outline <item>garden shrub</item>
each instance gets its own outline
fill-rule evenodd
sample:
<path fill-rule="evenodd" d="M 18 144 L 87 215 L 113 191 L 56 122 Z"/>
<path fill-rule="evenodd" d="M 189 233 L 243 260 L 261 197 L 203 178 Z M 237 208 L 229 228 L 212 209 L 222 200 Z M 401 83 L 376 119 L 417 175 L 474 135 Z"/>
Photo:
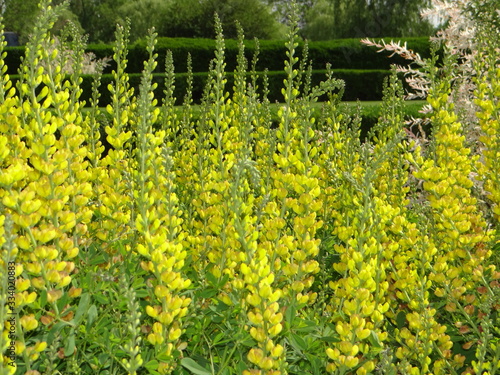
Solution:
<path fill-rule="evenodd" d="M 362 143 L 359 113 L 345 113 L 341 101 L 345 85 L 328 66 L 324 81 L 315 84 L 307 59 L 297 58 L 297 20 L 292 16 L 281 91 L 283 97 L 274 126 L 269 97 L 270 79 L 257 77 L 257 54 L 248 61 L 241 31 L 232 83 L 226 72 L 226 47 L 217 17 L 215 50 L 196 120 L 193 105 L 194 73 L 189 68 L 180 112 L 174 107 L 177 95 L 173 54 L 158 62 L 155 31 L 150 31 L 139 88 L 133 86 L 128 69 L 128 28 L 117 27 L 112 81 L 108 83 L 98 74 L 94 76 L 88 110 L 83 111 L 81 77 L 84 48 L 74 50 L 72 74 L 63 74 L 57 48 L 50 53 L 46 47 L 55 43 L 47 32 L 57 17 L 47 0 L 40 1 L 42 12 L 29 42 L 15 87 L 6 71 L 4 43 L 0 44 L 0 280 L 0 369 L 7 374 L 273 374 L 495 374 L 499 369 L 500 306 L 499 237 L 499 148 L 498 56 L 495 48 L 479 37 L 479 60 L 475 65 L 478 136 L 472 141 L 450 98 L 456 65 L 448 54 L 439 73 L 434 58 L 423 60 L 430 83 L 428 101 L 433 134 L 424 138 L 404 128 L 403 89 L 394 70 L 384 83 L 384 99 L 378 122 Z M 102 110 L 100 86 L 105 84 L 110 93 L 110 101 Z M 164 64 L 164 81 L 154 80 L 157 63 Z M 327 97 L 319 113 L 313 110 L 319 98 Z M 105 151 L 99 128 L 103 127 L 109 149 Z"/>
<path fill-rule="evenodd" d="M 342 98 L 347 101 L 380 101 L 382 97 L 382 86 L 385 78 L 389 75 L 391 71 L 377 70 L 372 71 L 354 70 L 332 70 L 334 77 L 344 80 L 347 84 Z M 284 71 L 257 72 L 258 82 L 262 82 L 265 74 L 268 81 L 269 87 L 268 99 L 273 103 L 282 101 L 281 85 L 286 77 Z M 204 88 L 209 77 L 209 73 L 192 73 L 192 96 L 195 104 L 201 104 Z M 100 104 L 105 106 L 111 103 L 111 96 L 107 87 L 114 79 L 113 74 L 103 74 L 101 78 L 100 95 Z M 187 89 L 186 84 L 187 73 L 175 73 L 176 83 L 174 90 L 174 95 L 177 99 L 175 105 L 181 105 L 183 96 Z M 88 74 L 83 74 L 80 86 L 82 90 L 81 100 L 86 102 L 85 106 L 89 106 L 89 100 L 92 94 L 92 84 L 95 76 Z M 141 85 L 142 74 L 138 73 L 128 73 L 130 87 L 137 91 Z M 327 70 L 311 71 L 311 83 L 318 84 L 326 77 Z M 228 91 L 232 96 L 235 75 L 229 71 L 226 75 L 228 82 Z M 165 79 L 165 73 L 153 73 L 152 78 L 157 85 L 161 85 Z M 154 92 L 157 99 L 161 100 L 165 94 L 159 89 Z M 19 80 L 19 75 L 14 75 L 10 77 L 14 84 Z M 380 89 L 366 90 L 372 86 L 381 88 Z M 262 88 L 258 88 L 258 93 L 262 94 Z"/>
<path fill-rule="evenodd" d="M 360 44 L 358 39 L 343 39 L 339 40 L 308 42 L 308 49 L 314 70 L 324 70 L 328 62 L 336 69 L 388 70 L 391 64 L 397 63 L 403 65 L 407 63 L 403 58 L 389 59 Z M 168 50 L 172 51 L 176 64 L 176 72 L 181 73 L 188 72 L 186 63 L 188 52 L 192 57 L 192 68 L 194 72 L 207 72 L 208 63 L 214 56 L 214 40 L 197 38 L 159 38 L 156 49 L 159 61 L 164 61 Z M 267 69 L 271 71 L 282 71 L 280 62 L 285 50 L 283 41 L 271 41 L 267 40 L 259 41 L 257 47 L 255 41 L 249 40 L 245 42 L 245 55 L 247 59 L 251 59 L 257 48 L 261 51 L 260 58 L 256 66 L 257 71 L 263 71 Z M 129 63 L 127 67 L 127 73 L 140 73 L 143 68 L 143 62 L 147 56 L 146 45 L 145 41 L 138 41 L 129 47 Z M 8 74 L 17 74 L 17 70 L 24 52 L 24 47 L 7 47 L 8 54 L 6 58 L 6 64 L 9 68 Z M 430 41 L 426 38 L 404 38 L 409 48 L 419 53 L 424 57 L 430 57 Z M 113 46 L 101 44 L 89 44 L 86 48 L 86 52 L 95 55 L 97 59 L 106 59 L 113 55 Z M 234 40 L 226 40 L 227 69 L 232 72 L 236 67 L 236 57 L 238 53 L 238 42 Z M 108 74 L 117 67 L 111 63 L 103 72 Z M 305 43 L 300 41 L 296 51 L 301 54 Z M 163 70 L 163 66 L 157 66 L 154 72 L 158 73 Z M 384 39 L 388 43 L 391 39 Z"/>

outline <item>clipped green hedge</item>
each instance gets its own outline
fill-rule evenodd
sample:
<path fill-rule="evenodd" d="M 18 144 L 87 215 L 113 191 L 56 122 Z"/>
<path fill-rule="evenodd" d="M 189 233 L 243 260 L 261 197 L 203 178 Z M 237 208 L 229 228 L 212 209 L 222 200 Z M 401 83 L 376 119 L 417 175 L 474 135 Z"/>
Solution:
<path fill-rule="evenodd" d="M 343 100 L 351 101 L 359 99 L 363 101 L 372 100 L 381 100 L 384 77 L 388 76 L 391 72 L 383 70 L 334 70 L 334 77 L 345 80 L 346 84 L 346 88 L 343 96 Z M 283 102 L 281 91 L 286 74 L 282 71 L 273 71 L 267 73 L 269 84 L 269 93 L 268 97 L 271 102 Z M 200 103 L 208 73 L 193 73 L 193 99 L 195 103 Z M 176 77 L 174 94 L 177 99 L 176 105 L 181 105 L 186 92 L 186 73 L 177 73 Z M 104 74 L 101 79 L 101 92 L 100 105 L 104 106 L 110 103 L 111 100 L 108 85 L 113 82 L 113 76 L 110 74 Z M 83 89 L 83 99 L 88 102 L 91 95 L 91 90 L 93 78 L 91 75 L 85 75 L 81 86 Z M 153 76 L 153 81 L 159 85 L 154 94 L 159 101 L 163 98 L 164 82 L 164 74 L 158 73 Z M 136 91 L 140 87 L 141 73 L 129 74 L 129 83 Z M 311 81 L 315 85 L 324 80 L 325 80 L 326 70 L 319 70 L 312 73 Z M 234 75 L 231 73 L 227 73 L 227 88 L 231 93 L 234 82 Z M 258 81 L 259 91 L 262 91 L 262 80 Z M 257 73 L 261 78 L 263 73 Z"/>
<path fill-rule="evenodd" d="M 338 69 L 332 71 L 334 77 L 345 81 L 345 89 L 342 99 L 346 101 L 377 101 L 382 100 L 383 79 L 391 73 L 387 70 L 378 70 Z M 267 75 L 269 86 L 268 98 L 272 103 L 284 101 L 281 91 L 286 74 L 284 71 L 269 71 Z M 193 73 L 193 86 L 192 97 L 195 104 L 200 103 L 208 74 L 207 72 Z M 174 96 L 176 97 L 176 105 L 181 105 L 187 90 L 187 73 L 176 73 Z M 100 95 L 100 106 L 105 106 L 111 103 L 111 97 L 107 86 L 113 82 L 113 74 L 103 74 L 101 78 Z M 83 91 L 82 98 L 88 105 L 92 90 L 93 75 L 83 75 L 81 87 Z M 165 74 L 156 72 L 153 76 L 153 80 L 158 86 L 155 92 L 156 98 L 160 101 L 163 97 Z M 311 83 L 315 86 L 326 79 L 327 70 L 312 70 Z M 135 91 L 139 89 L 142 73 L 129 73 L 129 82 Z M 234 73 L 227 73 L 227 89 L 231 94 L 234 83 Z M 258 92 L 262 95 L 263 83 L 263 72 L 257 72 L 258 80 Z M 15 85 L 18 75 L 12 75 L 11 79 Z M 322 101 L 327 98 L 318 98 Z"/>
<path fill-rule="evenodd" d="M 312 42 L 308 43 L 309 51 L 308 60 L 312 60 L 314 70 L 325 69 L 327 63 L 331 64 L 333 69 L 357 69 L 380 70 L 389 69 L 391 64 L 406 64 L 404 60 L 398 56 L 388 58 L 388 53 L 377 53 L 375 49 L 361 44 L 359 39 L 343 39 L 339 40 Z M 176 72 L 182 73 L 187 71 L 187 53 L 191 52 L 193 72 L 204 72 L 208 71 L 210 60 L 214 57 L 215 41 L 210 39 L 174 38 L 159 38 L 156 48 L 159 63 L 156 72 L 162 72 L 164 68 L 164 62 L 167 50 L 172 50 Z M 286 57 L 286 50 L 284 41 L 260 41 L 260 54 L 256 69 L 260 71 L 267 69 L 271 71 L 281 71 L 284 65 L 283 61 Z M 145 43 L 140 41 L 131 46 L 129 51 L 127 72 L 132 73 L 140 73 L 143 68 L 143 63 L 147 58 Z M 16 74 L 20 62 L 20 58 L 24 53 L 24 47 L 8 47 L 7 52 L 6 63 L 8 67 L 8 74 Z M 408 47 L 426 57 L 430 56 L 430 41 L 425 37 L 420 38 L 406 38 L 401 41 L 406 42 Z M 236 40 L 226 40 L 226 71 L 233 71 L 236 66 L 236 58 L 238 51 L 238 44 Z M 97 58 L 112 57 L 114 48 L 110 45 L 104 45 L 90 44 L 86 50 L 95 54 Z M 250 62 L 255 50 L 255 41 L 245 41 L 246 56 Z M 301 57 L 304 43 L 300 43 L 297 49 L 297 56 Z M 103 73 L 110 73 L 116 67 L 112 62 Z M 384 38 L 388 43 L 392 38 Z"/>
<path fill-rule="evenodd" d="M 18 69 L 21 63 L 22 58 L 24 55 L 25 50 L 24 46 L 19 46 L 17 47 L 5 47 L 6 57 L 5 55 L 4 61 L 7 67 L 7 74 L 11 75 L 18 74 Z"/>
<path fill-rule="evenodd" d="M 376 70 L 389 69 L 391 64 L 407 64 L 405 60 L 397 55 L 389 59 L 387 53 L 377 53 L 376 49 L 362 45 L 359 39 L 344 39 L 331 41 L 313 42 L 308 42 L 309 51 L 308 60 L 312 60 L 313 70 L 325 69 L 327 63 L 331 64 L 333 69 L 355 69 Z M 210 39 L 168 38 L 159 38 L 157 48 L 160 62 L 165 60 L 166 50 L 172 50 L 176 72 L 187 72 L 187 53 L 191 52 L 193 71 L 198 72 L 204 72 L 208 70 L 210 60 L 214 57 L 215 41 Z M 259 41 L 260 49 L 259 60 L 256 67 L 257 72 L 266 69 L 270 71 L 281 71 L 284 65 L 283 61 L 286 57 L 286 49 L 284 41 Z M 147 58 L 145 47 L 145 42 L 139 42 L 130 47 L 128 72 L 142 72 L 143 63 Z M 409 48 L 420 53 L 424 57 L 430 56 L 430 42 L 427 37 L 420 38 L 407 38 L 401 41 L 406 42 Z M 226 71 L 233 71 L 236 67 L 236 57 L 238 53 L 238 44 L 236 40 L 226 40 Z M 255 41 L 245 41 L 246 58 L 251 62 L 255 49 Z M 297 49 L 297 56 L 301 57 L 304 43 L 300 43 Z M 160 63 L 156 72 L 162 71 L 163 67 Z M 386 42 L 390 42 L 391 38 L 385 38 Z"/>

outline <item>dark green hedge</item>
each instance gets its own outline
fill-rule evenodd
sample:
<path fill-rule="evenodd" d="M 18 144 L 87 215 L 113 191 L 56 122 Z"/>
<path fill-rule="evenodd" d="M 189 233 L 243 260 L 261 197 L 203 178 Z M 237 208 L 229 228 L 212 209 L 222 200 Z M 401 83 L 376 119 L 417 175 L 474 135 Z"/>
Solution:
<path fill-rule="evenodd" d="M 344 80 L 346 84 L 343 100 L 350 101 L 360 100 L 363 101 L 376 101 L 382 99 L 382 92 L 384 77 L 388 76 L 391 72 L 384 70 L 333 70 L 334 77 Z M 283 80 L 287 77 L 283 71 L 272 71 L 267 74 L 269 85 L 269 92 L 268 97 L 271 102 L 282 102 L 283 98 L 281 92 L 283 85 Z M 207 78 L 209 73 L 193 73 L 193 90 L 192 95 L 194 103 L 200 103 Z M 176 105 L 182 104 L 183 99 L 186 93 L 187 87 L 186 81 L 187 77 L 187 73 L 177 73 L 176 76 L 174 96 L 177 98 Z M 100 106 L 105 106 L 111 103 L 111 97 L 107 86 L 114 81 L 112 74 L 105 74 L 101 77 L 100 96 Z M 88 106 L 91 95 L 92 83 L 94 79 L 92 75 L 82 75 L 83 81 L 81 85 L 83 91 L 81 99 L 86 101 Z M 155 92 L 155 97 L 160 101 L 164 96 L 164 74 L 160 73 L 155 73 L 152 80 L 157 83 L 158 87 Z M 312 72 L 311 80 L 313 85 L 317 85 L 326 78 L 326 70 L 318 70 Z M 133 73 L 129 75 L 129 82 L 136 92 L 138 92 L 141 80 L 141 73 Z M 227 81 L 226 88 L 231 94 L 234 84 L 234 73 L 227 73 Z M 263 72 L 259 72 L 258 77 L 259 93 L 261 93 L 263 84 L 262 79 Z M 10 77 L 14 84 L 18 78 L 17 74 Z"/>
<path fill-rule="evenodd" d="M 359 39 L 345 39 L 320 42 L 312 42 L 308 43 L 309 53 L 308 60 L 312 60 L 314 70 L 325 69 L 327 63 L 331 64 L 333 69 L 363 69 L 372 70 L 389 69 L 391 64 L 407 64 L 405 60 L 397 56 L 388 59 L 388 53 L 377 53 L 376 49 L 362 45 Z M 157 48 L 159 59 L 158 72 L 163 71 L 163 63 L 167 50 L 172 50 L 176 72 L 187 72 L 187 53 L 191 52 L 193 72 L 204 72 L 208 70 L 210 60 L 214 57 L 215 40 L 206 39 L 169 38 L 159 38 Z M 270 71 L 279 71 L 283 69 L 286 56 L 285 41 L 259 41 L 260 49 L 259 60 L 257 64 L 257 72 L 266 69 Z M 144 42 L 139 42 L 130 48 L 129 63 L 129 72 L 138 72 L 142 71 L 144 61 L 147 57 Z M 427 37 L 421 38 L 405 38 L 408 47 L 426 57 L 430 56 L 430 43 Z M 226 71 L 233 71 L 236 67 L 236 57 L 238 53 L 238 45 L 236 40 L 226 40 Z M 245 41 L 246 58 L 251 62 L 255 49 L 255 41 Z M 302 57 L 303 42 L 297 48 L 297 56 Z"/>
<path fill-rule="evenodd" d="M 343 96 L 343 100 L 351 101 L 356 100 L 368 101 L 375 100 L 381 100 L 384 77 L 388 76 L 390 72 L 383 70 L 334 70 L 334 77 L 345 80 L 346 84 L 346 88 Z M 283 98 L 281 92 L 283 85 L 283 81 L 286 77 L 285 73 L 280 71 L 276 72 L 268 72 L 269 89 L 269 93 L 268 97 L 271 102 L 282 102 Z M 208 73 L 193 73 L 193 99 L 195 103 L 200 103 Z M 180 105 L 186 93 L 186 73 L 177 73 L 176 77 L 174 94 L 177 99 L 176 105 Z M 107 86 L 114 81 L 111 74 L 104 74 L 101 80 L 101 92 L 100 105 L 104 106 L 110 103 L 110 95 Z M 82 99 L 89 101 L 93 79 L 92 76 L 83 76 L 83 84 L 82 82 L 83 94 Z M 163 99 L 164 81 L 164 74 L 154 74 L 154 82 L 158 84 L 155 95 L 158 100 Z M 325 79 L 326 71 L 321 69 L 320 71 L 313 71 L 312 78 L 312 83 L 316 84 Z M 141 74 L 135 73 L 129 75 L 129 81 L 131 86 L 138 90 L 141 78 Z M 227 77 L 228 82 L 226 87 L 231 93 L 234 82 L 234 75 L 228 72 Z M 259 80 L 260 89 L 262 89 L 262 80 Z M 262 77 L 262 72 L 258 74 Z"/>
<path fill-rule="evenodd" d="M 310 42 L 308 60 L 312 60 L 314 70 L 325 69 L 326 63 L 331 63 L 333 69 L 362 69 L 375 70 L 388 69 L 392 63 L 405 64 L 404 60 L 397 56 L 389 59 L 387 52 L 377 53 L 375 49 L 361 45 L 359 39 L 344 39 L 320 42 Z M 159 56 L 157 71 L 161 73 L 164 69 L 164 62 L 167 50 L 172 50 L 176 72 L 182 73 L 187 71 L 187 55 L 189 51 L 192 56 L 193 72 L 204 72 L 208 70 L 210 60 L 214 57 L 215 41 L 210 39 L 170 38 L 159 38 L 156 49 Z M 260 41 L 260 53 L 256 71 L 262 71 L 266 68 L 271 71 L 279 71 L 283 69 L 286 50 L 284 41 Z M 138 73 L 142 71 L 144 62 L 147 58 L 145 46 L 145 42 L 138 42 L 130 47 L 128 69 L 128 73 Z M 24 52 L 24 47 L 8 47 L 6 61 L 9 74 L 16 74 L 20 59 Z M 407 42 L 407 46 L 427 58 L 430 54 L 430 43 L 427 37 L 420 38 L 405 38 L 401 42 Z M 235 71 L 238 49 L 237 40 L 226 40 L 226 71 Z M 93 52 L 98 58 L 112 57 L 113 53 L 112 45 L 89 45 L 86 51 Z M 255 48 L 255 41 L 245 41 L 247 59 L 251 61 Z M 297 56 L 302 56 L 303 42 L 297 48 Z M 115 67 L 112 62 L 104 72 L 109 74 Z M 388 43 L 391 38 L 384 38 Z"/>

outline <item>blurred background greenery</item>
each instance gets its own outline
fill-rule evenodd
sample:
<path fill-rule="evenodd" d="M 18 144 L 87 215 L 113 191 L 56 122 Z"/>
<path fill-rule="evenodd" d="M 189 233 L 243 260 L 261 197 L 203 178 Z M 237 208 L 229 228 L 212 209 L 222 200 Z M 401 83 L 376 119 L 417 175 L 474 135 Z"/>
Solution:
<path fill-rule="evenodd" d="M 146 36 L 148 28 L 154 26 L 160 36 L 173 37 L 214 38 L 213 14 L 217 12 L 222 22 L 226 38 L 235 38 L 237 31 L 235 20 L 240 22 L 247 38 L 272 39 L 283 39 L 286 33 L 286 16 L 289 12 L 291 1 L 286 0 L 95 0 L 71 0 L 54 27 L 56 34 L 70 19 L 88 38 L 89 43 L 108 43 L 114 40 L 115 24 L 124 22 L 128 17 L 131 21 L 131 42 Z M 341 38 L 430 36 L 435 30 L 435 25 L 420 18 L 420 10 L 430 5 L 430 0 L 297 0 L 300 16 L 300 35 L 306 40 L 327 40 Z M 29 38 L 38 10 L 38 0 L 2 0 L 0 6 L 4 20 L 4 30 L 18 33 L 22 44 Z M 54 5 L 63 4 L 64 0 L 53 0 Z"/>

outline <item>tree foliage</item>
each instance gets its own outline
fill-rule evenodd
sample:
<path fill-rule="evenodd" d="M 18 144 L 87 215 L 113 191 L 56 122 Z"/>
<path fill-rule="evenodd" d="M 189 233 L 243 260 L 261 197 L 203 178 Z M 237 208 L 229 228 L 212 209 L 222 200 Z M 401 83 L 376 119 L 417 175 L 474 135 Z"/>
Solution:
<path fill-rule="evenodd" d="M 432 35 L 433 28 L 430 23 L 420 18 L 420 11 L 429 4 L 428 0 L 316 0 L 305 14 L 305 25 L 302 31 L 304 37 L 314 40 L 325 40 L 337 38 L 362 37 L 380 37 L 384 36 L 399 37 Z"/>
<path fill-rule="evenodd" d="M 38 0 L 31 0 L 17 1 L 11 0 L 4 3 L 3 23 L 6 31 L 13 31 L 19 34 L 22 43 L 25 40 L 31 31 L 38 9 Z"/>
<path fill-rule="evenodd" d="M 112 42 L 116 24 L 123 24 L 127 18 L 131 20 L 131 41 L 144 37 L 151 27 L 155 27 L 159 36 L 214 38 L 214 13 L 219 14 L 226 38 L 237 38 L 236 20 L 240 23 L 244 30 L 247 38 L 274 39 L 282 39 L 286 32 L 286 22 L 291 2 L 287 0 L 95 0 L 52 0 L 53 4 L 67 3 L 68 7 L 56 24 L 56 29 L 61 29 L 69 19 L 87 34 L 89 42 Z M 324 40 L 349 37 L 416 36 L 432 34 L 431 24 L 420 19 L 419 12 L 430 0 L 297 0 L 300 32 L 303 37 L 312 40 Z M 26 42 L 39 10 L 37 4 L 39 0 L 5 0 L 4 24 L 8 30 L 17 32 Z"/>

